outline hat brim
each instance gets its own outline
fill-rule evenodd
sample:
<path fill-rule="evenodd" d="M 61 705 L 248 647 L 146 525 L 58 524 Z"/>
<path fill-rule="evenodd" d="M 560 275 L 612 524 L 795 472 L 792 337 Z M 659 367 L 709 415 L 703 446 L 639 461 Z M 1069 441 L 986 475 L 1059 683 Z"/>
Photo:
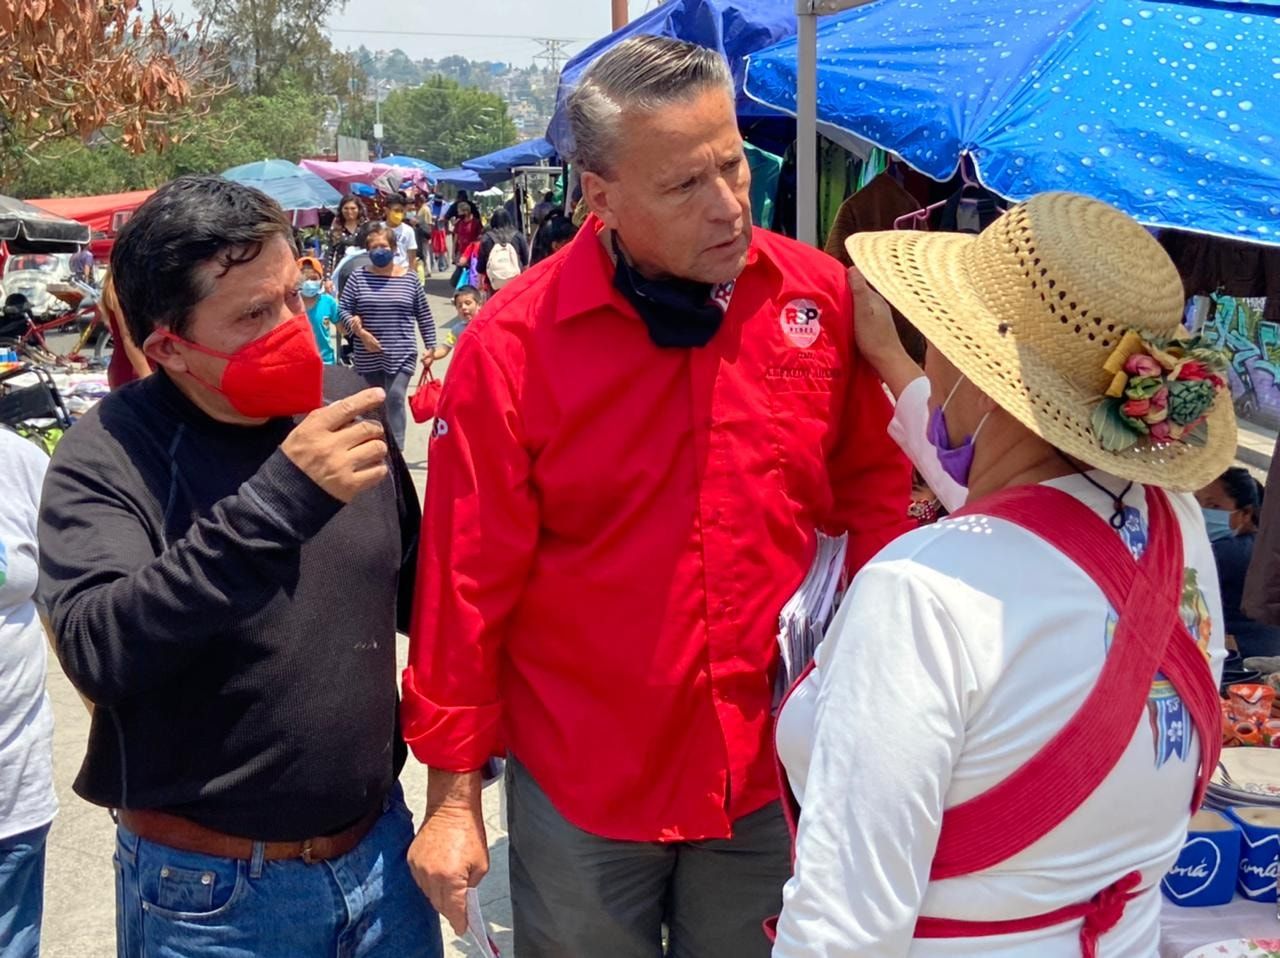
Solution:
<path fill-rule="evenodd" d="M 845 243 L 851 259 L 868 281 L 967 378 L 1024 426 L 1067 455 L 1115 476 L 1176 491 L 1197 491 L 1218 477 L 1235 459 L 1238 433 L 1230 390 L 1222 390 L 1207 417 L 1207 439 L 1203 445 L 1180 442 L 1162 444 L 1144 440 L 1121 452 L 1103 450 L 1091 427 L 1092 412 L 1102 397 L 1082 389 L 1038 352 L 1018 343 L 1002 324 L 1017 317 L 1003 316 L 977 292 L 969 271 L 970 251 L 977 237 L 965 234 L 900 231 L 856 234 Z"/>

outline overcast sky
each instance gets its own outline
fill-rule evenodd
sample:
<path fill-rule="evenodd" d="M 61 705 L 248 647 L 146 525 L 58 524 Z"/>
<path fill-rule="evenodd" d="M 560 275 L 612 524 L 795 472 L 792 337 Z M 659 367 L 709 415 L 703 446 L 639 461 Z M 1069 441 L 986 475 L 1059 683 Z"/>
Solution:
<path fill-rule="evenodd" d="M 371 0 L 349 0 L 346 11 L 333 17 L 329 24 L 334 45 L 339 49 L 356 48 L 362 44 L 372 50 L 402 48 L 413 60 L 459 55 L 474 59 L 529 64 L 540 46 L 531 40 L 482 35 L 488 33 L 516 37 L 551 37 L 577 40 L 568 47 L 569 56 L 581 50 L 587 43 L 611 31 L 610 0 L 414 0 L 408 3 L 376 3 Z M 193 17 L 192 0 L 169 0 L 168 4 L 182 17 Z M 629 0 L 633 18 L 659 4 L 659 0 Z"/>

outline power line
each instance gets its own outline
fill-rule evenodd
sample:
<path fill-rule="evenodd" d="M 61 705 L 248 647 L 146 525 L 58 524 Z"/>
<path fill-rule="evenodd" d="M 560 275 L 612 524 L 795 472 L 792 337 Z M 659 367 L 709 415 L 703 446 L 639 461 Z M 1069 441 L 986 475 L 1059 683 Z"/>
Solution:
<path fill-rule="evenodd" d="M 395 36 L 483 39 L 524 40 L 540 43 L 548 43 L 547 38 L 524 35 L 436 32 L 405 30 L 389 30 L 346 28 L 328 28 L 327 32 L 338 34 L 361 34 Z M 555 43 L 570 44 L 586 42 L 594 38 L 558 38 Z"/>

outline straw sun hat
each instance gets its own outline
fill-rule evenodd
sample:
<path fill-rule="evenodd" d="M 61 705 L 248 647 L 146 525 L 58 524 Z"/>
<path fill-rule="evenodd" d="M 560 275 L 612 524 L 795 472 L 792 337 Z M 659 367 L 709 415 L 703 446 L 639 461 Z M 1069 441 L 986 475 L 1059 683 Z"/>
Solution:
<path fill-rule="evenodd" d="M 1157 241 L 1137 222 L 1107 204 L 1073 193 L 1046 193 L 1014 207 L 980 235 L 909 232 L 864 233 L 847 240 L 850 257 L 867 278 L 968 379 L 1026 427 L 1069 456 L 1115 476 L 1188 492 L 1208 484 L 1232 463 L 1236 449 L 1236 425 L 1223 354 L 1183 335 L 1184 291 L 1178 272 Z"/>

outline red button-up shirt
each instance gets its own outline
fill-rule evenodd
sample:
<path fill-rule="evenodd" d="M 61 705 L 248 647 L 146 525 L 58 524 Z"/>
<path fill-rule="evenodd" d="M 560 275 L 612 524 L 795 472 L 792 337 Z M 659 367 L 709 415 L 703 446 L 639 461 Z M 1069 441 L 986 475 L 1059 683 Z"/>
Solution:
<path fill-rule="evenodd" d="M 461 337 L 444 389 L 431 448 L 415 617 L 402 706 L 406 739 L 424 764 L 451 771 L 471 771 L 505 748 L 518 757 L 568 821 L 596 835 L 623 840 L 690 840 L 730 837 L 733 821 L 778 799 L 770 736 L 779 611 L 801 582 L 815 553 L 815 527 L 851 533 L 851 562 L 858 567 L 904 529 L 910 469 L 885 430 L 892 411 L 875 373 L 854 354 L 851 297 L 840 264 L 820 252 L 758 229 L 721 328 L 706 348 L 662 349 L 653 345 L 640 318 L 612 286 L 613 267 L 591 219 L 567 250 L 509 284 Z"/>

